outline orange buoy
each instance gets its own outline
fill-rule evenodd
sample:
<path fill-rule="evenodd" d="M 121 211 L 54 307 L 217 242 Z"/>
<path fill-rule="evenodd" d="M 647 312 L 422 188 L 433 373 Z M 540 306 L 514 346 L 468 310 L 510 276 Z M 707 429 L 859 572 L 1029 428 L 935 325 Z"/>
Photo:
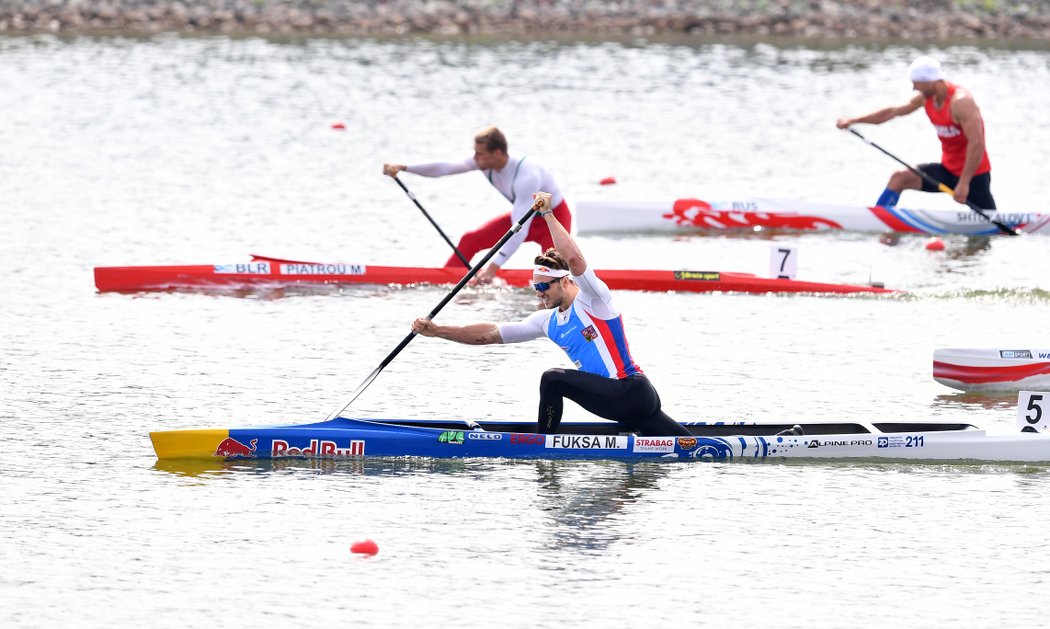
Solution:
<path fill-rule="evenodd" d="M 353 543 L 350 548 L 352 553 L 360 554 L 373 555 L 377 554 L 379 550 L 377 545 L 372 539 L 364 539 Z"/>
<path fill-rule="evenodd" d="M 925 248 L 930 251 L 941 251 L 945 249 L 945 244 L 941 238 L 934 236 L 929 239 L 925 244 Z"/>

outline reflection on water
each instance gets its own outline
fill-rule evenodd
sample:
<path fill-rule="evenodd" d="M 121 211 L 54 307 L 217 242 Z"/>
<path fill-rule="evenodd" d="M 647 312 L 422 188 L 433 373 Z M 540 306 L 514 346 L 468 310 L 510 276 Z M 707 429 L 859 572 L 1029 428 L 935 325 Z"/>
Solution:
<path fill-rule="evenodd" d="M 931 404 L 932 408 L 953 409 L 989 409 L 1011 409 L 1017 406 L 1018 392 L 1014 391 L 983 391 L 977 392 L 965 391 L 938 395 Z"/>
<path fill-rule="evenodd" d="M 889 232 L 878 235 L 878 241 L 882 244 L 891 247 L 895 247 L 900 243 L 902 235 L 896 232 Z"/>
<path fill-rule="evenodd" d="M 151 470 L 182 477 L 216 480 L 235 475 L 264 475 L 277 473 L 338 474 L 370 476 L 454 475 L 467 479 L 486 480 L 488 475 L 507 469 L 535 468 L 541 507 L 567 535 L 588 536 L 587 529 L 601 524 L 635 501 L 683 465 L 781 466 L 805 468 L 854 470 L 881 473 L 892 472 L 925 473 L 949 470 L 973 472 L 992 472 L 1044 466 L 1028 463 L 992 463 L 963 460 L 950 462 L 910 461 L 887 459 L 743 459 L 729 463 L 703 462 L 684 460 L 633 462 L 609 460 L 497 459 L 441 459 L 421 457 L 378 457 L 354 460 L 311 459 L 213 460 L 157 460 Z M 992 397 L 985 408 L 1010 407 L 1016 403 Z M 960 404 L 944 400 L 943 407 L 959 408 Z"/>
<path fill-rule="evenodd" d="M 939 461 L 871 458 L 871 459 L 832 460 L 783 459 L 772 461 L 749 462 L 749 464 L 813 468 L 835 472 L 873 475 L 890 474 L 901 474 L 925 476 L 943 476 L 955 478 L 960 475 L 997 476 L 1005 474 L 1019 474 L 1026 475 L 1050 470 L 1050 464 L 1026 462 L 989 462 L 964 459 Z"/>
<path fill-rule="evenodd" d="M 627 506 L 641 499 L 677 466 L 659 462 L 637 463 L 611 462 L 573 462 L 540 460 L 533 463 L 537 473 L 539 506 L 553 522 L 553 527 L 544 526 L 547 547 L 554 551 L 574 550 L 597 551 L 606 548 L 628 532 L 609 522 Z"/>
<path fill-rule="evenodd" d="M 946 249 L 945 253 L 948 258 L 955 260 L 960 260 L 978 256 L 978 254 L 986 253 L 990 251 L 992 246 L 992 236 L 982 235 L 984 236 L 968 236 L 959 241 L 953 240 Z"/>
<path fill-rule="evenodd" d="M 943 300 L 968 300 L 1009 305 L 1044 305 L 1050 302 L 1050 290 L 1030 288 L 966 289 L 965 288 L 946 292 L 931 292 L 923 294 L 924 298 Z"/>
<path fill-rule="evenodd" d="M 205 460 L 157 460 L 151 469 L 174 475 L 207 479 L 239 474 L 303 473 L 320 474 L 344 474 L 374 476 L 400 476 L 418 474 L 461 474 L 468 471 L 472 475 L 480 475 L 500 465 L 498 461 L 484 461 L 457 459 L 436 459 L 416 457 L 398 458 L 373 458 L 350 460 L 317 459 Z"/>
<path fill-rule="evenodd" d="M 886 246 L 895 247 L 902 243 L 913 243 L 920 240 L 924 244 L 935 238 L 942 240 L 946 245 L 941 259 L 948 260 L 966 260 L 991 250 L 992 242 L 992 237 L 987 235 L 970 236 L 962 235 L 946 235 L 934 237 L 926 234 L 905 234 L 897 232 L 887 232 L 877 235 L 878 242 Z"/>

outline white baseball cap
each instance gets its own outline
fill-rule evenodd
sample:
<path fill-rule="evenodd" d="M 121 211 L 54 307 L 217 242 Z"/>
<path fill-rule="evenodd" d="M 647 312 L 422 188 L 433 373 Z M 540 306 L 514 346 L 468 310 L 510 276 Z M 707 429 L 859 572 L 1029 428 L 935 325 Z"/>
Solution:
<path fill-rule="evenodd" d="M 944 79 L 945 77 L 940 64 L 936 59 L 928 56 L 920 56 L 913 61 L 909 67 L 909 72 L 910 80 L 914 82 L 932 82 Z"/>

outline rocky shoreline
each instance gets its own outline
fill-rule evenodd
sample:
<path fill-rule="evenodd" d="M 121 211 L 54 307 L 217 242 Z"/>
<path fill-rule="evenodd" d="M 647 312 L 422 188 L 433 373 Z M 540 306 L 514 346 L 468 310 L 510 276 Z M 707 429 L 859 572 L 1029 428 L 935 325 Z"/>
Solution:
<path fill-rule="evenodd" d="M 242 35 L 389 36 L 420 34 L 451 36 L 475 35 L 700 36 L 748 36 L 798 38 L 860 38 L 868 40 L 946 40 L 951 39 L 1050 40 L 1050 0 L 1005 3 L 998 0 L 920 0 L 912 3 L 895 0 L 606 0 L 359 0 L 0 0 L 0 34 L 50 33 L 87 34 L 216 33 Z"/>

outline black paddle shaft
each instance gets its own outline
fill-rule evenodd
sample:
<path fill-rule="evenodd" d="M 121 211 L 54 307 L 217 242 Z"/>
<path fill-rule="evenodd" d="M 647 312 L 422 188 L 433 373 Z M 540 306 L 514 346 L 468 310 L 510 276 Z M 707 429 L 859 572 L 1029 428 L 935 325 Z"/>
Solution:
<path fill-rule="evenodd" d="M 869 140 L 859 132 L 849 126 L 848 130 L 857 137 L 896 161 L 920 177 L 927 182 L 945 191 L 950 191 L 951 189 L 941 182 L 934 179 L 926 173 L 915 168 L 888 151 L 876 143 Z M 983 210 L 967 199 L 965 202 L 967 206 L 983 218 L 988 221 L 994 224 L 1005 234 L 1016 236 L 1018 232 L 1010 226 L 1002 222 L 987 215 Z"/>
<path fill-rule="evenodd" d="M 487 253 L 479 263 L 470 269 L 467 273 L 458 283 L 430 312 L 426 318 L 433 319 L 480 270 L 501 248 L 510 238 L 514 236 L 533 215 L 539 204 L 533 205 Z M 413 331 L 382 361 L 381 368 L 389 364 L 398 353 L 406 347 L 417 334 Z"/>
<path fill-rule="evenodd" d="M 537 201 L 486 254 L 480 262 L 471 269 L 426 317 L 432 320 L 500 249 L 510 238 L 514 236 L 535 213 L 540 205 Z M 359 386 L 351 398 L 341 409 L 329 415 L 328 419 L 332 419 L 338 416 L 349 407 L 380 373 L 418 334 L 412 330 L 387 356 L 380 364 Z"/>
<path fill-rule="evenodd" d="M 461 262 L 467 267 L 470 268 L 470 262 L 449 238 L 436 222 L 423 207 L 419 202 L 415 196 L 395 174 L 393 179 L 402 189 L 434 227 L 445 241 L 452 249 Z"/>

